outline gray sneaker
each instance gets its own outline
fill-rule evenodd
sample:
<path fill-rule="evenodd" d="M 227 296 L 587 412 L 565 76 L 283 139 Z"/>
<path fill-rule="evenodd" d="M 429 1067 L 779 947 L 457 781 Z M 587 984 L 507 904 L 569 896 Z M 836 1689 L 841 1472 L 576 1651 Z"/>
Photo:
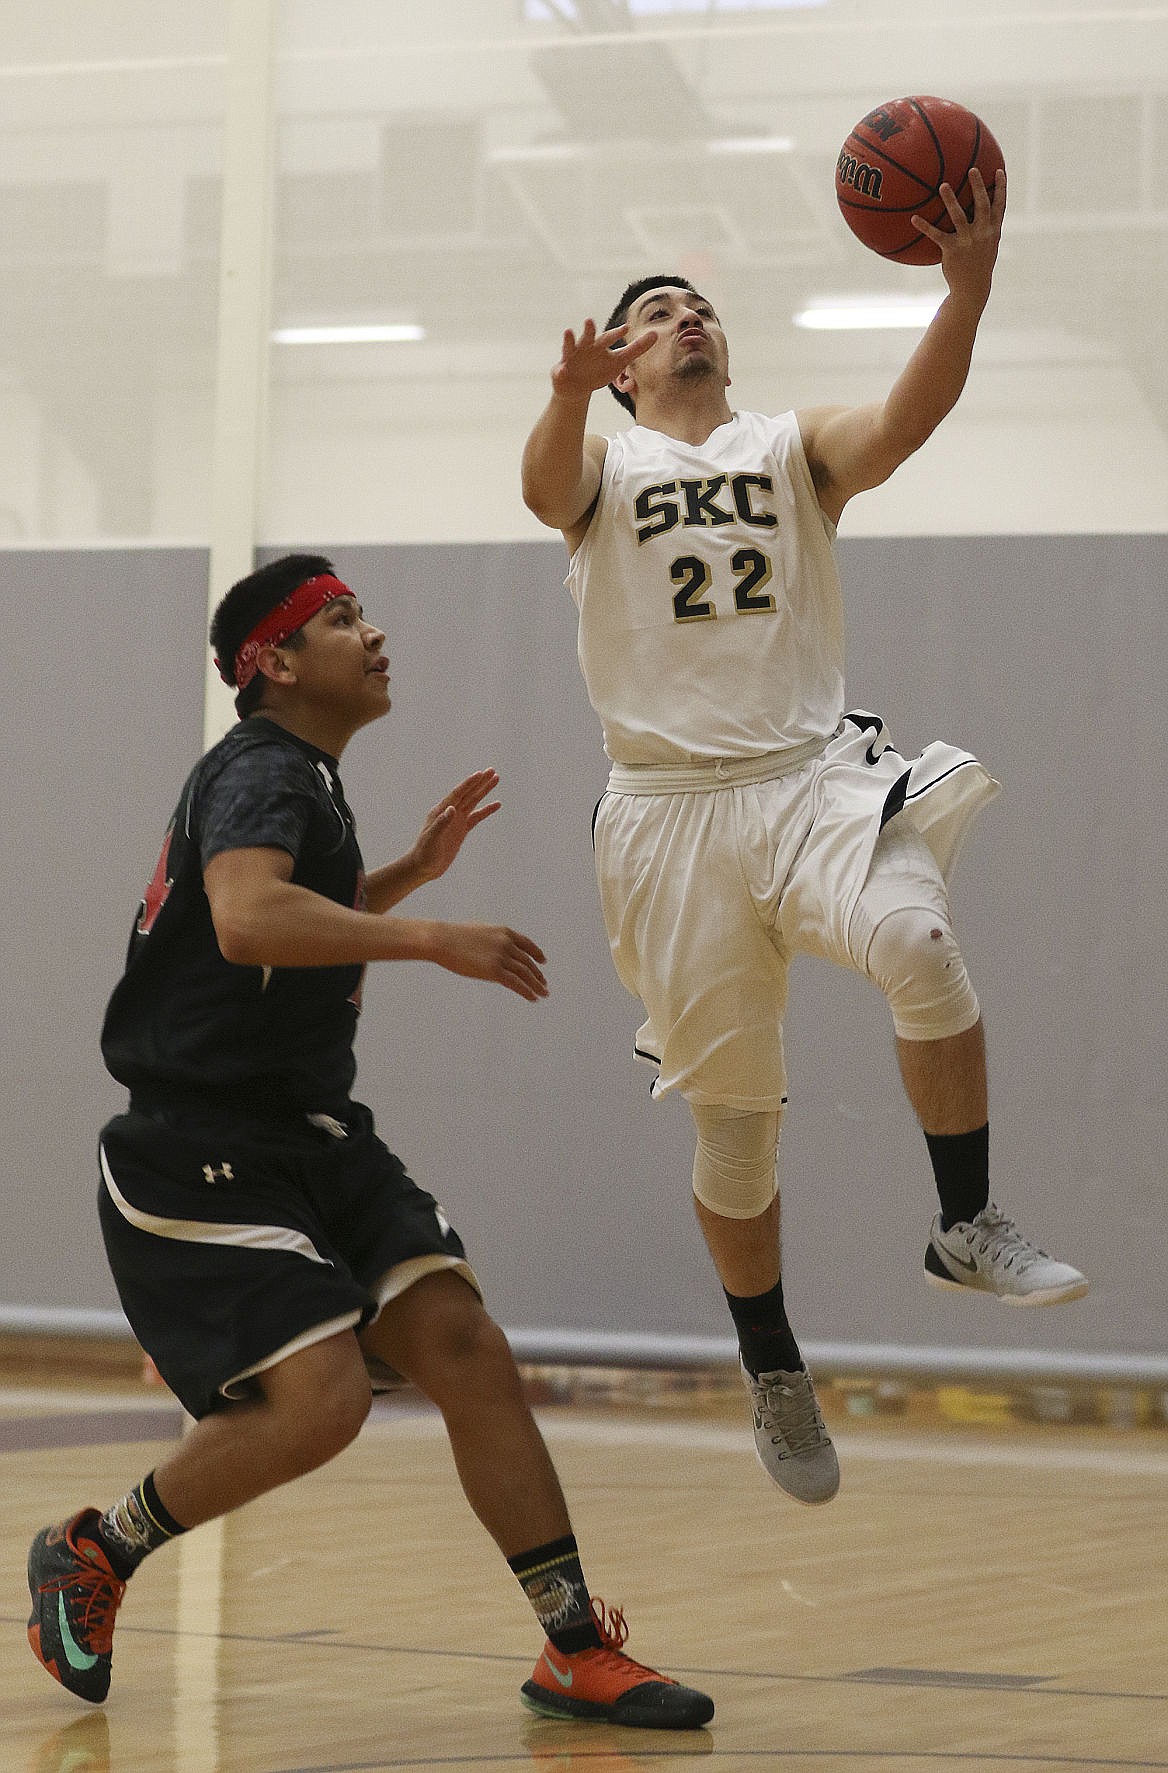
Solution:
<path fill-rule="evenodd" d="M 934 1220 L 924 1262 L 926 1283 L 935 1288 L 986 1292 L 996 1295 L 1003 1303 L 1024 1306 L 1046 1305 L 1078 1299 L 1088 1291 L 1088 1282 L 1082 1273 L 1068 1264 L 1053 1259 L 1021 1234 L 1016 1225 L 991 1202 L 970 1222 L 959 1222 L 947 1231 L 942 1230 L 940 1214 Z"/>
<path fill-rule="evenodd" d="M 834 1447 L 827 1433 L 811 1379 L 804 1365 L 796 1372 L 773 1371 L 754 1378 L 739 1360 L 752 1408 L 756 1451 L 762 1467 L 776 1485 L 801 1503 L 818 1504 L 832 1500 L 839 1488 L 839 1467 Z"/>

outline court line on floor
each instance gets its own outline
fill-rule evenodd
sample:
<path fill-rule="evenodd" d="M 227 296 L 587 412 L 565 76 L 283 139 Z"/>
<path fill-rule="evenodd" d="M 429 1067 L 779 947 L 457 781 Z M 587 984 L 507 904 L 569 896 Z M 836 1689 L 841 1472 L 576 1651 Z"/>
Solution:
<path fill-rule="evenodd" d="M 526 1668 L 531 1666 L 531 1652 L 521 1654 L 449 1648 L 425 1644 L 369 1643 L 305 1629 L 285 1634 L 226 1632 L 211 1633 L 185 1628 L 134 1625 L 118 1617 L 118 1639 L 135 1637 L 218 1642 L 280 1649 L 301 1648 L 417 1659 L 458 1660 Z M 905 1669 L 903 1683 L 894 1682 L 888 1670 L 877 1681 L 870 1670 L 842 1670 L 832 1674 L 792 1673 L 779 1669 L 741 1669 L 728 1666 L 711 1667 L 673 1666 L 673 1675 L 712 1681 L 741 1681 L 854 1688 L 865 1685 L 919 1689 L 922 1685 L 920 1668 Z M 1034 1684 L 1010 1688 L 1011 1698 L 1084 1698 L 1102 1701 L 1168 1705 L 1168 1692 L 1090 1689 L 1058 1685 L 1058 1676 L 1031 1677 Z M 0 1624 L 24 1625 L 24 1616 L 0 1612 Z M 987 1687 L 1000 1694 L 1000 1688 L 987 1676 Z M 929 1681 L 931 1687 L 944 1683 Z M 959 1684 L 969 1687 L 968 1679 Z"/>
<path fill-rule="evenodd" d="M 776 1763 L 795 1762 L 843 1766 L 859 1762 L 944 1767 L 998 1767 L 1094 1770 L 1124 1769 L 1131 1773 L 1155 1773 L 1168 1767 L 1168 1761 L 1125 1758 L 1103 1758 L 1086 1756 L 939 1750 L 786 1748 L 722 1748 L 716 1744 L 699 1752 L 702 1759 Z M 695 1751 L 622 1745 L 618 1748 L 590 1750 L 566 1749 L 561 1754 L 541 1752 L 439 1756 L 338 1763 L 322 1763 L 275 1769 L 271 1773 L 392 1773 L 396 1769 L 516 1766 L 555 1755 L 562 1765 L 585 1761 L 663 1761 L 695 1758 Z"/>
<path fill-rule="evenodd" d="M 984 1445 L 923 1436 L 869 1437 L 862 1433 L 835 1433 L 831 1434 L 838 1451 L 853 1461 L 928 1463 L 972 1467 L 997 1465 L 1016 1468 L 1096 1472 L 1114 1475 L 1168 1478 L 1168 1454 L 1093 1448 Z M 747 1420 L 741 1430 L 701 1423 L 624 1421 L 615 1423 L 592 1418 L 577 1419 L 538 1410 L 534 1413 L 546 1440 L 597 1446 L 628 1446 L 677 1448 L 754 1455 Z M 387 1436 L 404 1433 L 421 1438 L 441 1438 L 446 1432 L 439 1416 L 377 1411 L 363 1432 Z"/>

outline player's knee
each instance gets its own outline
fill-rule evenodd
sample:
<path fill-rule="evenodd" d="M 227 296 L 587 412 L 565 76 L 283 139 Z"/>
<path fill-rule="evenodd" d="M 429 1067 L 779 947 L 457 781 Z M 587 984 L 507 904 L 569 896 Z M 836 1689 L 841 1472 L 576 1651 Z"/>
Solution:
<path fill-rule="evenodd" d="M 329 1458 L 342 1451 L 357 1437 L 369 1414 L 372 1401 L 372 1393 L 366 1374 L 358 1371 L 345 1393 L 331 1401 L 324 1414 L 324 1439 L 326 1443 L 325 1457 Z"/>
<path fill-rule="evenodd" d="M 367 1418 L 372 1401 L 371 1390 L 362 1364 L 355 1364 L 333 1387 L 317 1389 L 298 1400 L 297 1407 L 283 1409 L 279 1430 L 291 1476 L 299 1476 L 316 1469 L 341 1453 L 353 1442 Z"/>
<path fill-rule="evenodd" d="M 711 1212 L 727 1218 L 742 1219 L 755 1218 L 766 1210 L 777 1192 L 776 1168 L 780 1118 L 779 1111 L 757 1112 L 721 1106 L 690 1103 L 698 1137 L 693 1168 L 693 1191 L 697 1200 Z"/>
<path fill-rule="evenodd" d="M 443 1364 L 452 1369 L 508 1366 L 512 1359 L 508 1342 L 503 1332 L 487 1312 L 478 1298 L 467 1288 L 467 1296 L 442 1318 L 436 1346 Z"/>
<path fill-rule="evenodd" d="M 933 908 L 905 906 L 890 912 L 877 924 L 868 946 L 866 971 L 888 998 L 896 1032 L 903 1040 L 943 1039 L 963 1032 L 977 1021 L 980 1011 L 951 923 Z"/>
<path fill-rule="evenodd" d="M 416 1337 L 411 1377 L 419 1388 L 441 1407 L 452 1398 L 469 1391 L 500 1397 L 520 1384 L 509 1340 L 487 1311 L 475 1291 L 457 1279 L 436 1309 L 429 1312 L 425 1321 L 424 1347 Z"/>

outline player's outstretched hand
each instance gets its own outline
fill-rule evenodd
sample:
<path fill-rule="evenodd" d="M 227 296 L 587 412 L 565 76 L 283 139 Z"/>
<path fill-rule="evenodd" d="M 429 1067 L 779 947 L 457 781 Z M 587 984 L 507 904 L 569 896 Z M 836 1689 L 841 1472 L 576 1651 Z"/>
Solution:
<path fill-rule="evenodd" d="M 613 349 L 627 332 L 627 324 L 597 334 L 594 320 L 587 319 L 578 337 L 571 329 L 564 332 L 560 361 L 553 368 L 551 378 L 554 393 L 566 398 L 586 398 L 608 384 L 629 364 L 642 355 L 656 342 L 658 335 L 653 329 L 641 335 L 631 344 Z"/>
<path fill-rule="evenodd" d="M 968 218 L 949 183 L 942 184 L 939 188 L 953 231 L 942 231 L 915 214 L 911 219 L 917 231 L 929 238 L 941 250 L 941 269 L 951 289 L 983 286 L 988 290 L 999 247 L 1006 202 L 1006 175 L 1004 167 L 997 170 L 992 196 L 987 190 L 980 170 L 974 165 L 968 174 L 973 201 L 973 216 Z"/>
<path fill-rule="evenodd" d="M 411 853 L 411 861 L 419 884 L 437 879 L 449 868 L 457 856 L 466 837 L 472 829 L 499 810 L 500 801 L 482 804 L 498 785 L 499 778 L 496 770 L 479 770 L 467 777 L 429 812 Z"/>
<path fill-rule="evenodd" d="M 434 958 L 449 970 L 462 976 L 497 983 L 529 1001 L 536 1001 L 547 996 L 549 988 L 541 966 L 547 958 L 532 940 L 510 928 L 471 923 L 441 925 L 440 946 Z"/>

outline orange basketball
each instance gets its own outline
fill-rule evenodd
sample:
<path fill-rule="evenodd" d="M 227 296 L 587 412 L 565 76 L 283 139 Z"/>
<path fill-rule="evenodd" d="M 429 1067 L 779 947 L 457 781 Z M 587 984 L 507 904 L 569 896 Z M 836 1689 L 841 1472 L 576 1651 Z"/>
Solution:
<path fill-rule="evenodd" d="M 845 220 L 855 235 L 874 252 L 898 262 L 917 265 L 936 264 L 941 250 L 912 226 L 910 217 L 916 213 L 945 233 L 953 230 L 938 187 L 947 181 L 966 213 L 972 217 L 973 201 L 968 175 L 976 164 L 992 197 L 996 171 L 1005 164 L 998 142 L 978 116 L 956 102 L 929 96 L 911 96 L 879 105 L 855 125 L 840 150 L 835 177 L 837 201 Z"/>

